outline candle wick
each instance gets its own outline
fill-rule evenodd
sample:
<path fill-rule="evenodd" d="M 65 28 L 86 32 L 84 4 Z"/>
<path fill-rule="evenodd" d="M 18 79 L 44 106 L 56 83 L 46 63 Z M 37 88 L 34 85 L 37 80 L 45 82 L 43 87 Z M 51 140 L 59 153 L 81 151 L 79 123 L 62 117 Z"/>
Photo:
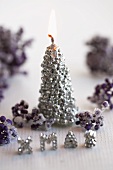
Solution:
<path fill-rule="evenodd" d="M 48 34 L 48 35 L 51 39 L 52 44 L 54 44 L 54 39 L 52 35 Z"/>
<path fill-rule="evenodd" d="M 52 36 L 51 41 L 53 45 L 54 43 L 54 38 Z"/>

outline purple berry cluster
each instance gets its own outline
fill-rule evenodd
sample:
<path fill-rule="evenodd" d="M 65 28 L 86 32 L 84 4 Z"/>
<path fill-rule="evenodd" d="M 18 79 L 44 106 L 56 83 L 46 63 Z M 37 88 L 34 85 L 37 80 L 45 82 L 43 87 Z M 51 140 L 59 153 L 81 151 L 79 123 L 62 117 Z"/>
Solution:
<path fill-rule="evenodd" d="M 103 73 L 109 75 L 113 75 L 113 47 L 110 43 L 109 39 L 107 38 L 105 38 L 100 36 L 96 36 L 94 37 L 88 42 L 85 44 L 88 45 L 90 47 L 90 51 L 88 52 L 86 56 L 87 58 L 86 57 L 87 64 L 90 69 L 92 73 Z"/>
<path fill-rule="evenodd" d="M 45 118 L 43 114 L 39 113 L 41 114 L 38 113 L 38 109 L 34 108 L 32 111 L 33 119 L 32 118 L 33 122 L 31 126 L 31 129 L 38 130 L 36 129 L 50 130 L 52 125 L 55 123 L 55 120 L 51 118 L 52 119 L 49 119 Z"/>
<path fill-rule="evenodd" d="M 95 90 L 92 96 L 87 98 L 89 99 L 87 100 L 89 100 L 93 103 L 95 103 L 100 107 L 101 105 L 105 100 L 108 101 L 109 105 L 109 109 L 113 109 L 113 81 L 112 79 L 111 83 L 109 79 L 105 79 L 105 82 L 96 86 L 95 89 Z"/>
<path fill-rule="evenodd" d="M 8 29 L 3 28 L 5 27 L 0 26 L 0 102 L 3 98 L 3 94 L 4 90 L 7 86 L 7 84 L 8 78 L 18 73 L 22 73 L 24 74 L 27 72 L 21 72 L 20 70 L 21 64 L 22 66 L 25 62 L 27 58 L 25 50 L 26 50 L 26 47 L 30 45 L 32 41 L 32 40 L 23 41 L 23 29 L 21 28 L 15 33 Z"/>
<path fill-rule="evenodd" d="M 40 113 L 40 115 L 38 110 L 37 108 L 33 108 L 31 113 L 30 114 L 28 110 L 29 106 L 28 103 L 26 101 L 22 100 L 21 102 L 16 104 L 16 105 L 12 107 L 13 121 L 14 125 L 20 128 L 22 128 L 25 124 L 26 126 L 26 124 L 31 126 L 31 129 L 36 130 L 42 129 L 45 130 L 50 130 L 52 125 L 53 125 L 55 121 L 53 119 L 49 119 L 45 118 L 43 114 Z"/>
<path fill-rule="evenodd" d="M 76 115 L 77 120 L 76 121 L 76 125 L 80 125 L 82 127 L 87 130 L 92 130 L 90 129 L 95 130 L 97 130 L 101 127 L 103 126 L 103 121 L 104 117 L 103 117 L 102 113 L 106 108 L 107 110 L 108 104 L 108 103 L 109 102 L 105 101 L 102 106 L 102 109 L 96 108 L 94 109 L 93 113 L 90 111 L 84 111 L 77 114 Z"/>
<path fill-rule="evenodd" d="M 0 145 L 2 145 L 10 143 L 12 140 L 17 138 L 17 131 L 15 127 L 13 126 L 12 125 L 12 121 L 10 119 L 6 119 L 6 117 L 5 116 L 1 116 L 0 119 Z"/>
<path fill-rule="evenodd" d="M 18 102 L 15 106 L 12 107 L 13 121 L 14 125 L 20 128 L 22 128 L 24 125 L 25 120 L 26 122 L 26 118 L 28 114 L 28 110 L 29 106 L 27 102 L 23 100 L 21 100 L 19 104 Z"/>

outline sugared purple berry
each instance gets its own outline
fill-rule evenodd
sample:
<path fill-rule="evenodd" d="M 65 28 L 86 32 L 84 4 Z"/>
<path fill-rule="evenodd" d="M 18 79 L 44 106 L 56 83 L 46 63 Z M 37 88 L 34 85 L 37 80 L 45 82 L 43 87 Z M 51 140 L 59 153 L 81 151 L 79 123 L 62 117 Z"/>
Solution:
<path fill-rule="evenodd" d="M 8 119 L 6 121 L 10 124 L 12 125 L 12 120 Z"/>
<path fill-rule="evenodd" d="M 22 128 L 24 126 L 24 122 L 27 121 L 28 123 L 28 114 L 29 116 L 28 109 L 29 106 L 26 101 L 22 100 L 21 99 L 20 103 L 14 104 L 16 105 L 12 107 L 13 121 L 13 122 L 15 125 L 16 126 Z"/>
<path fill-rule="evenodd" d="M 6 118 L 5 116 L 1 116 L 0 119 L 1 122 L 5 122 Z"/>

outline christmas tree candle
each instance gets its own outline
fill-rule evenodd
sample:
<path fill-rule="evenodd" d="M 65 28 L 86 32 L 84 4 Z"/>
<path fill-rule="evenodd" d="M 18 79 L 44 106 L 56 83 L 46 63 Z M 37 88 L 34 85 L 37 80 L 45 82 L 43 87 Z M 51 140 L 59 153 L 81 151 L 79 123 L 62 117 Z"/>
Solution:
<path fill-rule="evenodd" d="M 51 118 L 55 120 L 56 124 L 63 125 L 69 125 L 75 122 L 75 116 L 77 112 L 78 108 L 75 105 L 75 99 L 73 95 L 73 92 L 71 80 L 69 72 L 69 70 L 66 66 L 65 63 L 65 59 L 63 55 L 60 51 L 60 48 L 55 45 L 53 36 L 49 34 L 48 36 L 51 38 L 51 45 L 47 47 L 43 60 L 42 64 L 41 65 L 43 69 L 42 70 L 42 78 L 41 76 L 42 81 L 40 91 L 41 97 L 40 95 L 38 107 L 39 109 L 39 113 L 42 113 L 46 118 L 51 119 Z"/>

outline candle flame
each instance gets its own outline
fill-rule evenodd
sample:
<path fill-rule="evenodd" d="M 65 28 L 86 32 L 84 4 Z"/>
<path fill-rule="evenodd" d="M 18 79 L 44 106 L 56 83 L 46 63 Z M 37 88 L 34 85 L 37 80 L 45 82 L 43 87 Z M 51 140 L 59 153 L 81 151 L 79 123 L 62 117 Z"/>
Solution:
<path fill-rule="evenodd" d="M 55 16 L 55 10 L 53 10 L 51 11 L 50 19 L 49 19 L 48 36 L 51 38 L 52 43 L 54 42 L 54 38 L 56 39 L 56 36 L 57 36 L 57 28 L 56 28 L 56 16 Z M 55 37 L 53 38 L 53 37 Z"/>

